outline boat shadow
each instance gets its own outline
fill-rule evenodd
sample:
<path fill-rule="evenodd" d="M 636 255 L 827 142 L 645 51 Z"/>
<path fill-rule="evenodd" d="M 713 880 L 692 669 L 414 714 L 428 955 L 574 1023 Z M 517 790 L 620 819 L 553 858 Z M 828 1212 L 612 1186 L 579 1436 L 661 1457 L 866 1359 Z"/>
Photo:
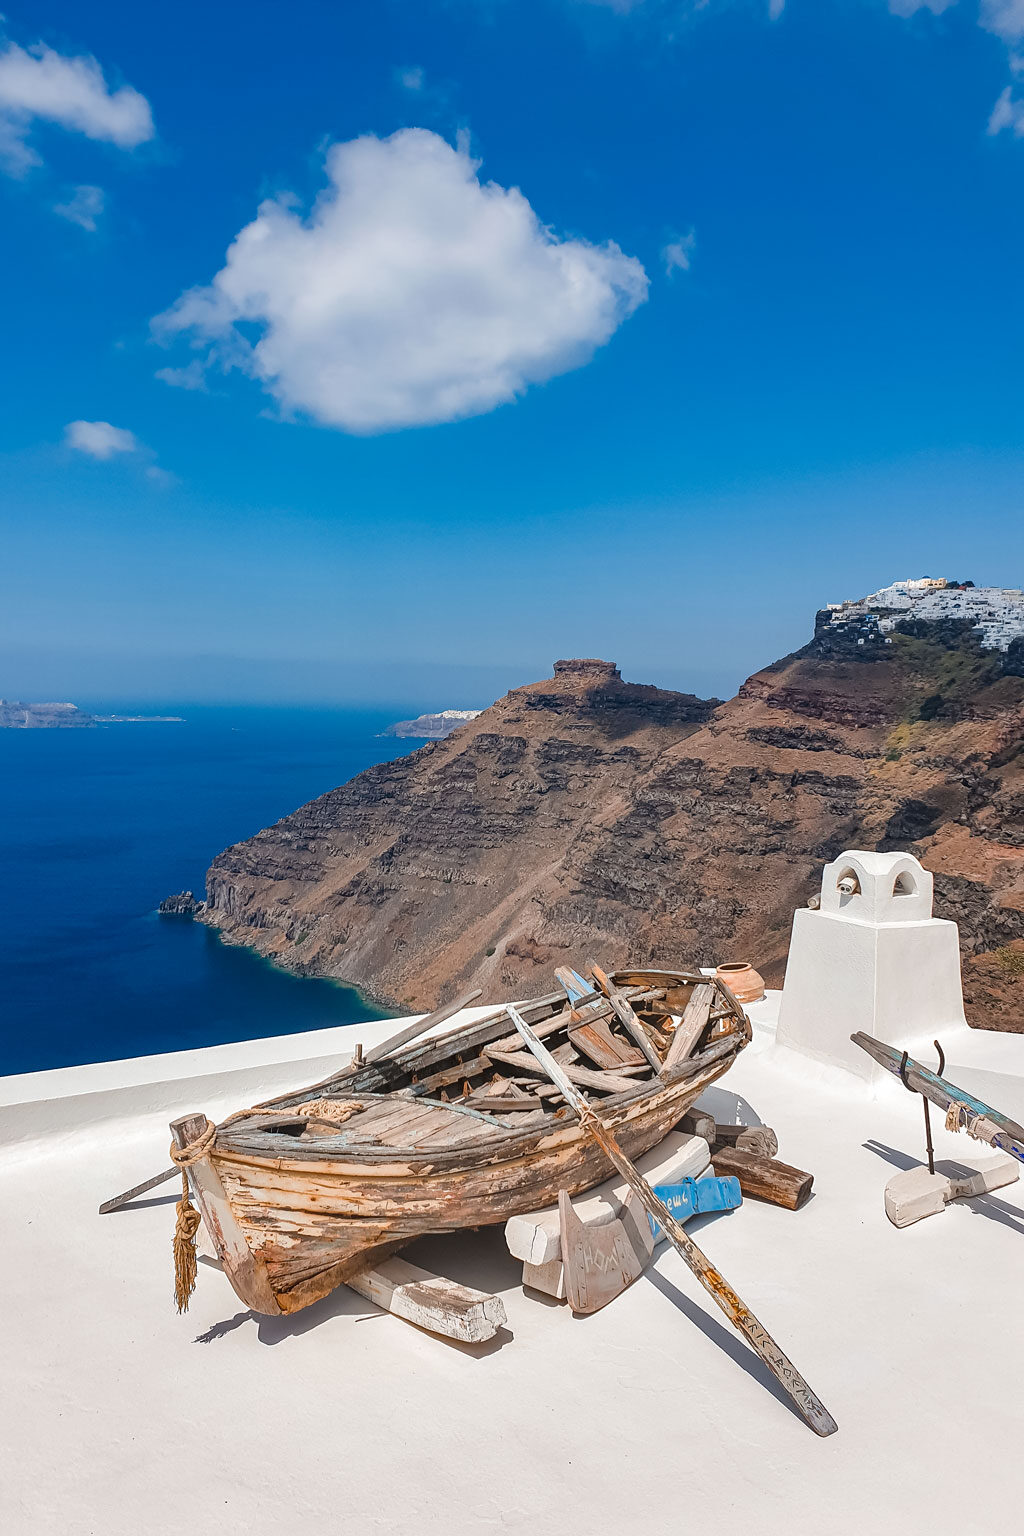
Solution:
<path fill-rule="evenodd" d="M 691 1109 L 712 1116 L 718 1124 L 727 1125 L 760 1126 L 764 1124 L 760 1116 L 744 1097 L 726 1088 L 713 1086 L 704 1090 Z"/>
<path fill-rule="evenodd" d="M 953 1207 L 966 1209 L 974 1215 L 986 1217 L 1024 1235 L 1024 1211 L 991 1193 L 986 1193 L 952 1201 Z M 925 1165 L 920 1160 L 873 1138 L 862 1143 L 863 1147 L 902 1171 Z M 936 1159 L 935 1171 L 949 1178 L 963 1178 L 975 1173 L 976 1169 L 951 1159 Z"/>
<path fill-rule="evenodd" d="M 521 1287 L 521 1268 L 504 1247 L 502 1226 L 469 1233 L 457 1233 L 420 1239 L 404 1250 L 401 1257 L 478 1290 L 493 1293 Z M 209 1344 L 249 1324 L 255 1325 L 259 1342 L 270 1347 L 300 1336 L 339 1317 L 353 1317 L 359 1324 L 387 1319 L 390 1315 L 342 1284 L 327 1296 L 296 1313 L 278 1317 L 265 1316 L 246 1309 L 216 1323 L 194 1338 L 195 1343 Z M 391 1318 L 392 1326 L 410 1329 L 470 1359 L 482 1359 L 496 1353 L 514 1338 L 511 1329 L 502 1326 L 491 1339 L 478 1343 L 467 1343 L 422 1329 L 403 1319 Z M 221 1270 L 220 1262 L 200 1254 L 199 1263 Z"/>

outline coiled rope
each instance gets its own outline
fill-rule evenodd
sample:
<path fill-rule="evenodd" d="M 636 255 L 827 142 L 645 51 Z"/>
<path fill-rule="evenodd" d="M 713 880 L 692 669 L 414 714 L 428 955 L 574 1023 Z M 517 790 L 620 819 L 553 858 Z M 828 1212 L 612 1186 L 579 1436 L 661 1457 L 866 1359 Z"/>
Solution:
<path fill-rule="evenodd" d="M 176 1207 L 176 1221 L 173 1242 L 175 1285 L 175 1300 L 179 1314 L 187 1311 L 190 1298 L 196 1286 L 197 1266 L 195 1238 L 202 1219 L 200 1213 L 192 1206 L 187 1169 L 205 1157 L 217 1134 L 217 1126 L 210 1122 L 196 1140 L 181 1148 L 172 1142 L 170 1150 L 171 1161 L 180 1168 L 182 1177 L 182 1193 Z"/>

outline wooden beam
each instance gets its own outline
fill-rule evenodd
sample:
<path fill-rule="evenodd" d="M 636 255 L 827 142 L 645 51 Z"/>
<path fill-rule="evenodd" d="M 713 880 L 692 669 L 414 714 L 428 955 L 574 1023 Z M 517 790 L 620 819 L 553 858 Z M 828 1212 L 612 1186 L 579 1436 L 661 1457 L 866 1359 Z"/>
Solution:
<path fill-rule="evenodd" d="M 813 1175 L 769 1157 L 765 1157 L 733 1147 L 715 1145 L 712 1155 L 716 1172 L 722 1175 L 733 1175 L 738 1179 L 744 1197 L 749 1196 L 795 1211 L 806 1203 L 812 1191 Z"/>
<path fill-rule="evenodd" d="M 754 1126 L 715 1124 L 712 1144 L 717 1147 L 734 1147 L 742 1151 L 751 1153 L 764 1158 L 775 1158 L 778 1152 L 778 1138 L 773 1129 L 762 1125 Z"/>
<path fill-rule="evenodd" d="M 417 1267 L 400 1257 L 394 1257 L 347 1278 L 345 1283 L 360 1295 L 391 1314 L 428 1331 L 466 1343 L 480 1343 L 492 1338 L 507 1322 L 501 1297 L 466 1287 Z"/>

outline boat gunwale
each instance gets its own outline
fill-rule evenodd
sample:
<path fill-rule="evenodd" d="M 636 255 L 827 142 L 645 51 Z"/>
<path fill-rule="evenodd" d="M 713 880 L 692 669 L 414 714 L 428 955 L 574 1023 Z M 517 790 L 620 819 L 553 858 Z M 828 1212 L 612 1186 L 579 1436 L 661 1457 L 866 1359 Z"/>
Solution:
<path fill-rule="evenodd" d="M 213 1152 L 214 1160 L 274 1169 L 289 1164 L 303 1164 L 310 1174 L 317 1165 L 328 1172 L 351 1168 L 354 1176 L 395 1164 L 408 1171 L 457 1169 L 469 1160 L 476 1163 L 519 1159 L 564 1133 L 581 1134 L 583 1129 L 574 1111 L 561 1119 L 546 1114 L 544 1124 L 497 1129 L 495 1134 L 441 1149 L 413 1148 L 370 1143 L 339 1145 L 332 1151 L 328 1144 L 345 1133 L 305 1142 L 289 1137 L 287 1147 L 277 1151 L 267 1146 L 267 1139 L 280 1133 L 229 1129 L 218 1136 Z M 662 1078 L 637 1080 L 636 1089 L 607 1097 L 597 1106 L 612 1130 L 636 1117 L 628 1112 L 648 1106 L 653 1113 L 679 1087 L 692 1088 L 694 1098 L 727 1070 L 747 1042 L 744 1034 L 736 1029 L 710 1043 L 700 1055 L 684 1061 Z"/>

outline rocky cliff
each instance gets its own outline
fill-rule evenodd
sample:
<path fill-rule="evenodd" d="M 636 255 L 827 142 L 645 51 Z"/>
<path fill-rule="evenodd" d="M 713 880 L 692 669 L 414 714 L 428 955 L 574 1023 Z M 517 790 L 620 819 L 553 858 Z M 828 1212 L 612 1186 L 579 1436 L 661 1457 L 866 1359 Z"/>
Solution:
<path fill-rule="evenodd" d="M 969 1010 L 978 1025 L 1010 1027 L 1024 1012 L 1024 681 L 1000 654 L 981 650 L 969 627 L 897 631 L 885 639 L 835 635 L 821 619 L 810 645 L 750 678 L 728 704 L 624 682 L 610 663 L 557 662 L 553 679 L 514 690 L 448 739 L 368 771 L 217 857 L 209 871 L 206 922 L 296 971 L 344 978 L 391 1002 L 425 1009 L 472 981 L 490 998 L 528 994 L 544 986 L 553 965 L 599 955 L 604 962 L 752 959 L 775 984 L 783 975 L 792 911 L 816 891 L 822 864 L 844 848 L 910 848 L 936 873 L 937 912 L 960 922 Z"/>

